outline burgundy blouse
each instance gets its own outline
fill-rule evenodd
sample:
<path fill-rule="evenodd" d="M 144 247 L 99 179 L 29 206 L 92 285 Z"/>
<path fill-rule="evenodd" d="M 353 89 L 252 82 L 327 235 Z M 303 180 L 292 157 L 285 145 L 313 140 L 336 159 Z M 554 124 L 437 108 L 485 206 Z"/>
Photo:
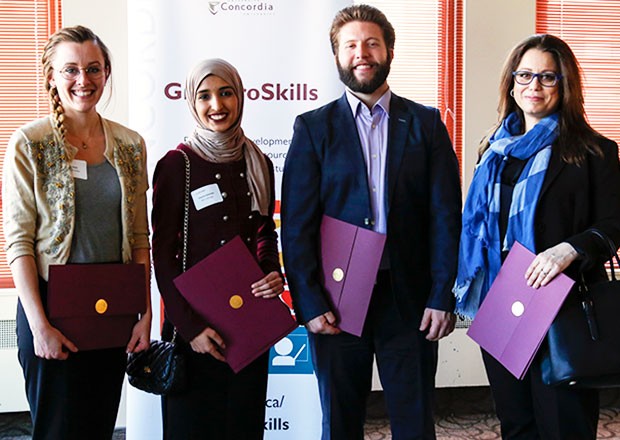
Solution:
<path fill-rule="evenodd" d="M 169 152 L 157 163 L 153 179 L 153 206 L 152 215 L 153 237 L 153 261 L 156 280 L 165 305 L 167 318 L 175 325 L 180 336 L 189 342 L 209 325 L 193 311 L 173 284 L 173 279 L 182 272 L 183 221 L 184 210 L 185 162 L 179 148 L 186 152 L 190 161 L 190 192 L 209 184 L 217 184 L 223 197 L 223 201 L 197 211 L 190 195 L 187 268 L 192 266 L 237 235 L 241 236 L 265 273 L 281 270 L 278 256 L 277 237 L 273 216 L 275 200 L 273 166 L 267 157 L 272 191 L 268 216 L 262 216 L 257 211 L 251 212 L 251 196 L 245 174 L 245 160 L 228 163 L 215 163 L 204 160 L 183 143 Z"/>

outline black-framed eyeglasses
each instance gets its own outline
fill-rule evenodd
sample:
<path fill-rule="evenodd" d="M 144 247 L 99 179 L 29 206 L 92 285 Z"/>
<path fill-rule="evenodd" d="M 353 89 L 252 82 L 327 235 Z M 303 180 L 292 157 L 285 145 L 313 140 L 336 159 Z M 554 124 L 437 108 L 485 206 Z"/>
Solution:
<path fill-rule="evenodd" d="M 552 87 L 556 85 L 563 77 L 561 74 L 553 72 L 534 73 L 529 71 L 521 70 L 523 71 L 514 71 L 512 74 L 516 82 L 521 85 L 529 85 L 537 77 L 539 84 L 545 87 Z"/>
<path fill-rule="evenodd" d="M 99 79 L 104 75 L 105 71 L 102 67 L 98 66 L 90 66 L 85 68 L 81 68 L 76 66 L 68 66 L 59 70 L 59 72 L 64 79 L 69 80 L 75 80 L 79 77 L 82 70 L 88 78 L 92 80 Z"/>

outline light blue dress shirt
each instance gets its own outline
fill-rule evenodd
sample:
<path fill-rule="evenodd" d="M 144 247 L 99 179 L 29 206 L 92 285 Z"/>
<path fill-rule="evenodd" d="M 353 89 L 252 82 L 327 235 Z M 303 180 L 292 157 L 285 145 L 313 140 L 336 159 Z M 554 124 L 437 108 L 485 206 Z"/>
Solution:
<path fill-rule="evenodd" d="M 387 230 L 386 187 L 386 170 L 389 115 L 389 106 L 391 95 L 389 88 L 370 109 L 360 100 L 347 89 L 346 93 L 347 99 L 351 107 L 356 125 L 366 165 L 368 185 L 373 216 L 372 229 L 377 232 L 385 234 Z"/>

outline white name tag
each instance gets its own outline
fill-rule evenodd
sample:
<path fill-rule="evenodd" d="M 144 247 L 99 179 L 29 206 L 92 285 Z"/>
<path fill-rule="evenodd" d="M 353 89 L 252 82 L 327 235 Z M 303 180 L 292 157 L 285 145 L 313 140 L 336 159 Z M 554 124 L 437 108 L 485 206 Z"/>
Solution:
<path fill-rule="evenodd" d="M 87 180 L 87 162 L 84 160 L 77 160 L 77 159 L 72 161 L 71 166 L 72 174 L 74 178 L 78 178 L 80 179 Z"/>
<path fill-rule="evenodd" d="M 221 193 L 217 184 L 213 183 L 202 187 L 191 192 L 191 195 L 196 209 L 199 210 L 203 209 L 214 204 L 222 202 L 223 200 Z"/>

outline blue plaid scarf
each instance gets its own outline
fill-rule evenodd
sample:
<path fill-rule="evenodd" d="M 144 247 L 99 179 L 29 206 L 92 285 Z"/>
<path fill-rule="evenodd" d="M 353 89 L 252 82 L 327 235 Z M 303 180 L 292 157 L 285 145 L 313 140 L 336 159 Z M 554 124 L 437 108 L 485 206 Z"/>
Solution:
<path fill-rule="evenodd" d="M 534 232 L 534 219 L 536 207 L 551 154 L 551 146 L 558 135 L 558 114 L 553 114 L 541 120 L 529 131 L 521 136 L 521 122 L 516 113 L 511 113 L 502 123 L 490 140 L 490 148 L 486 150 L 476 168 L 463 211 L 457 278 L 453 290 L 457 300 L 456 312 L 462 316 L 473 318 L 497 274 L 501 265 L 501 250 L 508 251 L 516 240 L 535 253 Z M 506 235 L 501 247 L 499 225 L 501 176 L 507 156 L 527 161 L 515 186 L 510 207 Z"/>

